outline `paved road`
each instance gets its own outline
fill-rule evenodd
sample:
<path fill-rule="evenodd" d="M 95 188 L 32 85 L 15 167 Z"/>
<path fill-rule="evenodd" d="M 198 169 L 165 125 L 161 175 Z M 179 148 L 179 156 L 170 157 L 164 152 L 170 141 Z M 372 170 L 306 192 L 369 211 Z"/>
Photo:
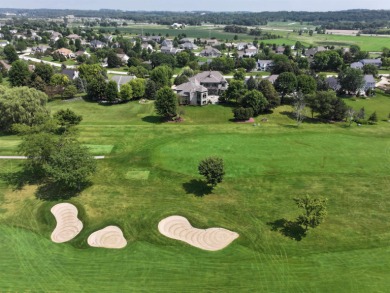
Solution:
<path fill-rule="evenodd" d="M 20 59 L 26 60 L 39 63 L 42 62 L 49 65 L 57 67 L 61 67 L 62 64 L 39 59 L 27 56 L 30 53 L 26 53 L 21 55 L 20 54 Z M 107 72 L 110 74 L 127 75 L 127 72 L 119 71 L 108 70 Z M 78 66 L 72 65 L 67 65 L 65 66 L 69 69 L 74 69 Z"/>
<path fill-rule="evenodd" d="M 28 158 L 25 156 L 0 156 L 0 159 L 4 159 L 19 160 L 23 160 Z M 106 157 L 104 156 L 94 156 L 94 159 L 103 159 Z"/>

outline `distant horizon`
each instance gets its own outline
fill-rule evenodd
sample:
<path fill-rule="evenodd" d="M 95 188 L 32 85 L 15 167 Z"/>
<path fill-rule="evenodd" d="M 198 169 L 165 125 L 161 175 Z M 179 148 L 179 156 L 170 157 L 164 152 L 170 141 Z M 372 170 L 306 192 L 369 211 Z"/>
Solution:
<path fill-rule="evenodd" d="M 267 2 L 261 3 L 257 0 L 245 0 L 237 1 L 233 0 L 217 1 L 199 0 L 195 2 L 185 3 L 180 0 L 168 0 L 163 2 L 158 0 L 134 1 L 129 1 L 125 3 L 121 0 L 110 0 L 110 7 L 107 7 L 107 1 L 100 0 L 88 1 L 69 0 L 65 3 L 60 1 L 44 0 L 37 0 L 33 1 L 21 0 L 13 4 L 14 7 L 5 7 L 0 9 L 50 9 L 73 10 L 98 10 L 105 9 L 127 11 L 160 12 L 164 11 L 171 12 L 199 12 L 203 11 L 208 12 L 278 12 L 283 11 L 306 12 L 328 12 L 351 10 L 390 10 L 390 1 L 378 0 L 380 1 L 354 0 L 346 0 L 342 1 L 336 0 L 330 0 L 317 3 L 306 0 L 279 0 L 276 2 Z"/>

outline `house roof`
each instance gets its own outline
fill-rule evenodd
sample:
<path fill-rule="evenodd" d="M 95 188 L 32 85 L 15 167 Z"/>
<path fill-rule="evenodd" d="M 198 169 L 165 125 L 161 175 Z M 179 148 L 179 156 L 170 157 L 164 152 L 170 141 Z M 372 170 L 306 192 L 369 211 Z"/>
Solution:
<path fill-rule="evenodd" d="M 225 83 L 226 81 L 222 74 L 220 72 L 216 71 L 206 71 L 199 73 L 189 79 L 189 80 L 193 82 L 206 83 L 219 83 L 223 82 Z"/>
<path fill-rule="evenodd" d="M 382 64 L 382 61 L 379 59 L 363 59 L 359 61 L 363 64 Z"/>
<path fill-rule="evenodd" d="M 177 92 L 181 92 L 179 94 L 182 96 L 187 96 L 188 94 L 186 93 L 196 92 L 207 92 L 207 88 L 206 88 L 195 81 L 191 81 L 187 82 L 177 86 L 176 89 Z"/>
<path fill-rule="evenodd" d="M 279 76 L 280 75 L 270 75 L 270 76 L 266 78 L 266 79 L 272 83 L 273 84 Z"/>
<path fill-rule="evenodd" d="M 76 73 L 76 70 L 70 69 L 63 69 L 61 72 L 61 74 L 68 76 L 71 81 L 74 77 Z"/>
<path fill-rule="evenodd" d="M 338 79 L 334 77 L 328 77 L 326 80 L 326 82 L 329 88 L 330 88 L 336 91 L 340 89 L 341 88 L 341 84 L 340 86 Z"/>
<path fill-rule="evenodd" d="M 72 39 L 80 39 L 81 37 L 79 35 L 75 34 L 71 34 L 67 36 L 67 38 Z"/>
<path fill-rule="evenodd" d="M 350 67 L 352 68 L 356 68 L 354 69 L 358 68 L 359 69 L 363 67 L 364 66 L 363 63 L 359 62 L 355 62 L 351 63 Z"/>
<path fill-rule="evenodd" d="M 56 52 L 57 52 L 64 55 L 69 55 L 74 53 L 70 50 L 66 48 L 61 48 L 55 51 Z"/>
<path fill-rule="evenodd" d="M 364 75 L 364 81 L 367 83 L 374 83 L 376 82 L 373 76 L 374 75 Z"/>
<path fill-rule="evenodd" d="M 122 85 L 127 83 L 136 78 L 135 76 L 123 75 L 113 75 L 111 78 L 111 80 L 115 81 L 118 85 L 120 87 Z"/>

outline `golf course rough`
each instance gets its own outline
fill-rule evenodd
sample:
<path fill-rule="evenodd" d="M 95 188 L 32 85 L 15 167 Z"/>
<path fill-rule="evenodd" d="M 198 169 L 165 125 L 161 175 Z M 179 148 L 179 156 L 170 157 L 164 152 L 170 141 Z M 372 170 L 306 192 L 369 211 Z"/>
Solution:
<path fill-rule="evenodd" d="M 61 243 L 69 241 L 75 237 L 79 234 L 83 227 L 83 223 L 77 218 L 78 212 L 77 208 L 73 205 L 69 203 L 61 203 L 52 207 L 51 212 L 54 216 L 57 223 L 56 227 L 52 233 L 51 236 L 52 241 L 56 243 Z"/>
<path fill-rule="evenodd" d="M 113 249 L 117 249 L 124 248 L 127 244 L 127 242 L 123 235 L 123 233 L 119 227 L 115 226 L 108 226 L 105 228 L 97 231 L 91 234 L 88 238 L 88 244 L 93 247 L 97 247 Z"/>
<path fill-rule="evenodd" d="M 218 228 L 200 229 L 194 228 L 186 218 L 181 216 L 170 216 L 160 221 L 158 225 L 158 229 L 160 233 L 167 237 L 178 240 L 183 241 L 195 247 L 205 250 L 211 251 L 215 251 L 223 249 L 226 247 L 237 238 L 239 237 L 239 234 L 228 230 L 223 228 Z"/>

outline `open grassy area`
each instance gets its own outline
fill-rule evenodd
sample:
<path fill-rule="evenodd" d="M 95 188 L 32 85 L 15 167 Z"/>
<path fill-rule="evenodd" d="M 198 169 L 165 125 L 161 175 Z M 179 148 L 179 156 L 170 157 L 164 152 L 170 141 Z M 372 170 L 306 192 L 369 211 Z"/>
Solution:
<path fill-rule="evenodd" d="M 309 120 L 297 129 L 289 116 L 292 107 L 282 105 L 274 113 L 255 118 L 259 125 L 231 123 L 232 109 L 228 106 L 184 107 L 184 123 L 160 123 L 154 112 L 153 104 L 142 105 L 137 102 L 112 106 L 106 106 L 80 101 L 69 103 L 55 101 L 50 103 L 51 111 L 70 107 L 84 118 L 79 128 L 82 143 L 92 148 L 95 154 L 104 154 L 108 158 L 98 161 L 98 171 L 93 180 L 94 184 L 77 197 L 68 201 L 79 207 L 79 215 L 84 224 L 82 232 L 68 244 L 53 244 L 49 237 L 56 224 L 49 210 L 56 202 L 45 202 L 34 198 L 35 186 L 25 186 L 21 191 L 14 188 L 11 175 L 18 170 L 23 162 L 0 160 L 0 291 L 25 292 L 318 292 L 387 292 L 390 279 L 390 204 L 388 192 L 390 185 L 390 123 L 381 121 L 375 126 L 345 127 L 344 123 L 324 124 Z M 239 233 L 240 237 L 223 251 L 207 252 L 160 235 L 156 226 L 161 219 L 171 215 L 186 216 L 196 228 L 223 227 Z M 305 194 L 326 196 L 329 200 L 328 219 L 299 242 L 271 229 L 270 223 L 283 218 L 293 220 L 299 212 L 291 199 Z M 226 179 L 210 194 L 197 173 L 198 160 L 211 155 L 224 157 L 226 168 Z M 120 226 L 128 242 L 128 246 L 120 251 L 87 247 L 86 239 L 94 231 L 112 224 Z M 347 102 L 357 109 L 364 105 L 367 113 L 376 110 L 380 118 L 390 111 L 390 97 L 379 93 L 375 98 Z M 0 135 L 0 155 L 9 155 L 16 148 L 18 137 Z M 270 119 L 267 123 L 260 122 L 263 117 Z"/>

